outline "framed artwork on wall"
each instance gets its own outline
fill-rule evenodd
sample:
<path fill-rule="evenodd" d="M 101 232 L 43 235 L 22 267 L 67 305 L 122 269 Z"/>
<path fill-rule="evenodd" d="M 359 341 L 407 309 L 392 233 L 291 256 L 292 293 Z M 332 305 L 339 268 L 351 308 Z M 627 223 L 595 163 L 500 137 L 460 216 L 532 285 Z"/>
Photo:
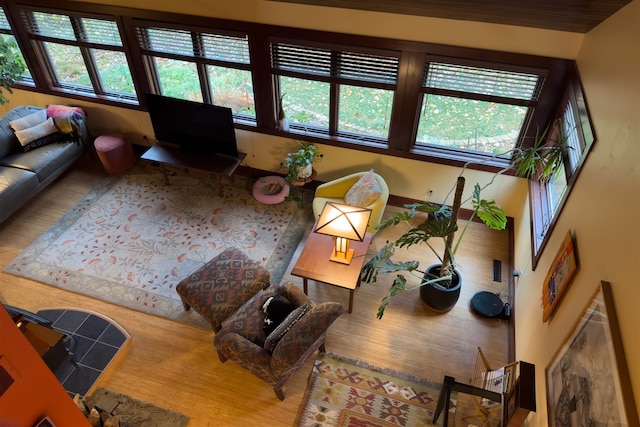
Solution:
<path fill-rule="evenodd" d="M 559 251 L 556 255 L 552 263 L 543 285 L 542 301 L 543 309 L 543 322 L 547 321 L 557 306 L 562 296 L 573 277 L 577 269 L 577 261 L 575 248 L 573 239 L 570 230 L 566 236 Z"/>
<path fill-rule="evenodd" d="M 639 422 L 612 297 L 611 287 L 608 282 L 601 282 L 597 292 L 571 332 L 546 369 L 547 400 L 549 427 L 565 427 L 595 425 L 638 426 Z"/>

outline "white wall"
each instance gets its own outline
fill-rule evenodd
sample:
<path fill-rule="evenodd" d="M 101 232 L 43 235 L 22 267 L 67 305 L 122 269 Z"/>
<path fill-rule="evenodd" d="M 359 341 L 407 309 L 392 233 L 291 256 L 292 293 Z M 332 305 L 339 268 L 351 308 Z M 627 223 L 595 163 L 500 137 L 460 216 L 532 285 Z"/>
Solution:
<path fill-rule="evenodd" d="M 516 259 L 523 273 L 516 291 L 516 350 L 518 358 L 536 364 L 538 413 L 529 417 L 529 426 L 547 426 L 547 407 L 545 383 L 545 369 L 575 324 L 602 280 L 611 282 L 612 290 L 637 407 L 640 408 L 640 284 L 637 279 L 640 260 L 640 173 L 639 168 L 640 156 L 640 51 L 637 46 L 640 41 L 640 0 L 636 0 L 587 34 L 579 52 L 577 60 L 597 138 L 597 142 L 560 217 L 556 228 L 536 270 L 531 272 L 528 227 L 521 227 L 517 235 Z M 542 285 L 553 258 L 568 230 L 575 232 L 579 264 L 579 270 L 549 322 L 543 324 L 541 303 Z M 523 222 L 528 222 L 528 211 L 522 211 Z"/>

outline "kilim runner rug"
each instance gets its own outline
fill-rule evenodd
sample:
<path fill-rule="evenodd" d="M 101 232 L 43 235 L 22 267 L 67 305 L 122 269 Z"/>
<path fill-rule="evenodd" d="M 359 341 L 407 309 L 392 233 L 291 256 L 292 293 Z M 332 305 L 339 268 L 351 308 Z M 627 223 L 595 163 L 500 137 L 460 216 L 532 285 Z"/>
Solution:
<path fill-rule="evenodd" d="M 433 425 L 432 421 L 440 390 L 440 384 L 391 370 L 378 368 L 362 362 L 331 354 L 320 354 L 315 362 L 312 374 L 294 425 L 304 427 L 408 427 Z M 450 407 L 455 408 L 455 401 Z"/>

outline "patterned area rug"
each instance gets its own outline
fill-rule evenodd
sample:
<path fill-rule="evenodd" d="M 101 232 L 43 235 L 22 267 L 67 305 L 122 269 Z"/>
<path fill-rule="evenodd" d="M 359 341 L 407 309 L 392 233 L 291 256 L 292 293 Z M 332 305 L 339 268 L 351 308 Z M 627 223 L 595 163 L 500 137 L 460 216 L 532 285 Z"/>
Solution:
<path fill-rule="evenodd" d="M 319 355 L 315 363 L 305 395 L 294 425 L 302 427 L 408 427 L 433 425 L 432 421 L 441 385 L 419 378 L 387 369 L 376 368 L 365 363 L 348 359 L 344 357 L 327 353 Z M 456 408 L 453 400 L 451 407 Z"/>
<path fill-rule="evenodd" d="M 98 185 L 61 219 L 7 266 L 3 271 L 135 309 L 185 322 L 208 326 L 197 314 L 184 311 L 174 287 L 185 277 L 226 248 L 233 247 L 241 249 L 252 259 L 261 263 L 271 272 L 271 279 L 275 284 L 280 281 L 312 217 L 309 207 L 300 208 L 293 200 L 273 205 L 263 205 L 253 198 L 250 189 L 253 182 L 238 176 L 233 184 L 225 183 L 223 198 L 218 196 L 217 188 L 212 181 L 177 175 L 170 178 L 170 185 L 164 185 L 160 174 L 148 171 L 139 166 L 120 178 L 106 179 Z"/>
<path fill-rule="evenodd" d="M 117 415 L 120 419 L 120 427 L 183 427 L 187 425 L 189 417 L 179 413 L 169 410 L 135 399 L 123 394 L 106 389 L 101 388 L 84 401 L 89 406 L 96 406 L 106 411 L 111 415 Z"/>

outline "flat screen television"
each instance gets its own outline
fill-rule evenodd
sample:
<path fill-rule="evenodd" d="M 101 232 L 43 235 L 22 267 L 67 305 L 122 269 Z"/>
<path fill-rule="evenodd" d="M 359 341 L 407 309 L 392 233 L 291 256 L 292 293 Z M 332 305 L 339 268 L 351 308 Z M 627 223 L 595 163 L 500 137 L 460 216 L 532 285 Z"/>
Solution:
<path fill-rule="evenodd" d="M 238 153 L 232 112 L 230 108 L 195 102 L 153 94 L 146 94 L 145 97 L 156 140 L 179 145 L 180 149 L 187 153 L 197 155 L 210 155 L 219 154 L 237 157 Z"/>

